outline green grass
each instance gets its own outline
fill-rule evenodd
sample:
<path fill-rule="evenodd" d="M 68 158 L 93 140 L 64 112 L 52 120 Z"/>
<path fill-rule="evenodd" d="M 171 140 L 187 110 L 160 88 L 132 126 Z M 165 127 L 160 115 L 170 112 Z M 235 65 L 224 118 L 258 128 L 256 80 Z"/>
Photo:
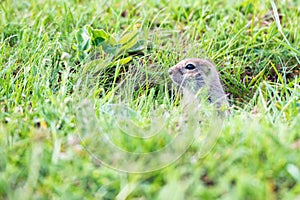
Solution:
<path fill-rule="evenodd" d="M 15 1 L 1 1 L 0 10 L 0 191 L 0 199 L 132 199 L 207 199 L 300 199 L 300 149 L 299 145 L 300 131 L 300 30 L 300 4 L 297 0 L 273 1 L 246 0 L 242 1 L 147 1 L 89 1 L 73 0 Z M 203 158 L 201 154 L 201 143 L 197 140 L 181 158 L 167 167 L 151 173 L 131 174 L 120 172 L 104 166 L 95 158 L 95 154 L 114 160 L 108 149 L 94 147 L 94 157 L 84 147 L 84 142 L 92 144 L 100 129 L 117 130 L 116 123 L 107 119 L 109 114 L 101 112 L 109 104 L 123 104 L 139 112 L 140 116 L 132 116 L 137 126 L 146 127 L 152 122 L 140 119 L 149 119 L 151 113 L 167 111 L 171 114 L 167 122 L 154 117 L 155 127 L 165 123 L 163 138 L 148 143 L 133 139 L 121 134 L 111 135 L 116 144 L 126 149 L 147 152 L 161 148 L 174 137 L 171 133 L 176 133 L 176 123 L 181 120 L 180 97 L 168 76 L 167 69 L 186 57 L 202 57 L 213 61 L 220 72 L 222 81 L 233 108 L 232 115 L 225 120 L 222 132 L 216 139 L 215 147 Z M 89 100 L 87 109 L 80 116 L 80 106 L 85 99 Z"/>

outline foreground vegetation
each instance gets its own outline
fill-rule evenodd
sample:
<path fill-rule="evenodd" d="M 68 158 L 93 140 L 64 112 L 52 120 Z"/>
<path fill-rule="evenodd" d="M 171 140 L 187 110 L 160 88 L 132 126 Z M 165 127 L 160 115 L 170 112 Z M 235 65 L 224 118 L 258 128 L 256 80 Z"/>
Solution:
<path fill-rule="evenodd" d="M 38 2 L 34 1 L 7 1 L 0 2 L 0 105 L 0 199 L 195 199 L 300 199 L 300 100 L 299 72 L 300 68 L 300 32 L 298 26 L 300 22 L 299 1 L 266 2 L 253 0 L 237 1 L 171 1 L 133 1 L 126 3 L 115 1 L 65 1 L 59 0 Z M 232 115 L 224 121 L 223 129 L 216 139 L 215 147 L 205 156 L 199 155 L 202 147 L 196 143 L 177 161 L 158 171 L 134 174 L 119 171 L 105 166 L 86 149 L 80 137 L 86 129 L 88 134 L 95 127 L 104 127 L 103 119 L 107 117 L 102 111 L 105 106 L 117 103 L 131 108 L 146 118 L 154 111 L 166 110 L 171 113 L 171 120 L 181 120 L 178 111 L 180 97 L 168 78 L 167 69 L 185 57 L 203 57 L 211 60 L 216 64 L 233 108 Z M 114 141 L 123 148 L 130 150 L 137 149 L 141 143 L 117 136 Z M 144 152 L 152 151 L 165 145 L 165 140 L 140 146 Z M 82 115 L 78 115 L 82 103 L 89 105 Z M 98 151 L 102 157 L 106 149 L 99 147 Z M 149 122 L 141 120 L 138 126 L 142 127 Z M 112 123 L 108 128 L 115 130 L 116 124 Z M 93 121 L 92 114 L 97 116 L 99 121 Z M 94 140 L 87 134 L 88 141 Z M 171 139 L 166 135 L 166 141 Z"/>

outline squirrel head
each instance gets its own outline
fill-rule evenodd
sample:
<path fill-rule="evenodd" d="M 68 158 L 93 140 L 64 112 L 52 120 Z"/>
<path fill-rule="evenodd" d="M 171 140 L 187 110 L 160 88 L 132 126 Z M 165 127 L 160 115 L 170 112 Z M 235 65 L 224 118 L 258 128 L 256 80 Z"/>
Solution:
<path fill-rule="evenodd" d="M 190 59 L 185 59 L 169 69 L 169 74 L 173 82 L 177 85 L 185 89 L 188 89 L 196 93 L 200 88 L 214 84 L 213 82 L 219 82 L 219 79 L 218 74 L 214 66 L 211 62 L 208 61 L 203 59 L 192 58 Z"/>
<path fill-rule="evenodd" d="M 207 89 L 209 101 L 217 104 L 217 107 L 220 107 L 222 103 L 229 105 L 224 91 L 217 71 L 215 66 L 211 62 L 207 60 L 196 58 L 190 58 L 181 61 L 172 67 L 168 70 L 170 77 L 175 84 L 179 86 L 180 89 L 188 90 L 194 94 L 197 94 L 202 88 Z"/>

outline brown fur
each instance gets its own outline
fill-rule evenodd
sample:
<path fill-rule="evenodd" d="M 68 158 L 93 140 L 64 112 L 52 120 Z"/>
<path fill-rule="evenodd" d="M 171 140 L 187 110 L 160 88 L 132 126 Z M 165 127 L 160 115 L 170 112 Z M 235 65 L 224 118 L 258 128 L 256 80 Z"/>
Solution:
<path fill-rule="evenodd" d="M 207 60 L 195 58 L 191 58 L 187 59 L 181 61 L 174 66 L 169 69 L 169 74 L 173 82 L 177 85 L 182 89 L 188 90 L 196 95 L 201 88 L 208 88 L 208 97 L 211 102 L 216 104 L 219 109 L 222 105 L 229 106 L 226 95 L 224 91 L 217 71 L 215 66 L 211 62 Z M 196 68 L 191 70 L 185 68 L 188 64 L 192 64 Z"/>

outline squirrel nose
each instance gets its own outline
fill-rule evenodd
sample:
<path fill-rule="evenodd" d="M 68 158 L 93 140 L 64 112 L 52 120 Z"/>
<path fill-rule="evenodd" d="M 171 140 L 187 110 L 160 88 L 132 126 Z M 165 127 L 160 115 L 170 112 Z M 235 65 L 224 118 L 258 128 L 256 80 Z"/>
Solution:
<path fill-rule="evenodd" d="M 172 75 L 172 70 L 170 68 L 168 71 L 169 75 Z"/>

